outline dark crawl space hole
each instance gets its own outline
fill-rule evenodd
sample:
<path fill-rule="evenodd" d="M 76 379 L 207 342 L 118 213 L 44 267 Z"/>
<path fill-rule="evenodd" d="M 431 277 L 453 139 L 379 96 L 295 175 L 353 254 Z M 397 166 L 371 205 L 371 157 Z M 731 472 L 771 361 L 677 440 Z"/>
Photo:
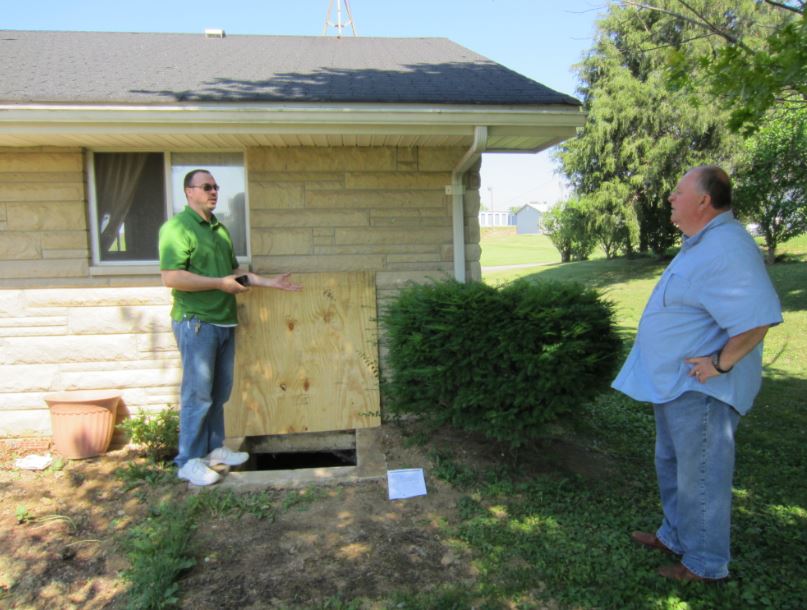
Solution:
<path fill-rule="evenodd" d="M 299 469 L 356 466 L 356 450 L 294 452 L 290 453 L 252 453 L 248 462 L 238 470 L 251 471 L 292 470 Z"/>

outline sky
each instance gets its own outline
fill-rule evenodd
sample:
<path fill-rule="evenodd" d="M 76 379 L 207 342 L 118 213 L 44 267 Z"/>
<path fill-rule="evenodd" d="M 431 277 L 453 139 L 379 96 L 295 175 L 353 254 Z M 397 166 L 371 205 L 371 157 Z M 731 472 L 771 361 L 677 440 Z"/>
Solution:
<path fill-rule="evenodd" d="M 353 23 L 359 36 L 390 37 L 444 37 L 560 92 L 577 96 L 577 82 L 572 66 L 580 61 L 592 44 L 596 18 L 605 12 L 607 0 L 349 0 Z M 133 3 L 103 0 L 0 0 L 0 29 L 202 33 L 205 28 L 221 28 L 228 34 L 297 35 L 322 35 L 330 5 L 330 22 L 337 22 L 337 0 L 139 0 Z M 489 209 L 505 210 L 531 202 L 551 204 L 569 195 L 569 191 L 549 151 L 536 154 L 483 154 L 480 193 L 483 205 Z M 345 0 L 341 0 L 343 24 L 348 20 Z M 351 27 L 347 26 L 343 35 L 352 35 Z M 335 28 L 330 27 L 327 35 L 336 35 Z"/>

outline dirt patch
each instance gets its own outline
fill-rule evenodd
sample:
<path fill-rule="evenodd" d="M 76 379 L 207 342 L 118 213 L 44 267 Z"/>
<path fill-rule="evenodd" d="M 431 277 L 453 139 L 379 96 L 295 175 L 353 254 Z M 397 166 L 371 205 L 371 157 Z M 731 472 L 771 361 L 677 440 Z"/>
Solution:
<path fill-rule="evenodd" d="M 408 443 L 397 426 L 383 426 L 382 440 L 388 468 L 425 467 L 428 496 L 389 502 L 385 480 L 302 491 L 273 491 L 268 494 L 277 510 L 273 519 L 260 519 L 249 514 L 211 518 L 199 523 L 194 536 L 193 552 L 197 562 L 180 580 L 182 609 L 283 608 L 319 606 L 330 599 L 382 599 L 393 591 L 423 592 L 445 584 L 475 583 L 476 575 L 469 551 L 448 537 L 444 525 L 457 521 L 456 506 L 462 493 L 433 475 L 435 455 L 451 455 L 469 471 L 504 459 L 497 447 L 481 438 L 444 430 L 426 446 Z M 124 608 L 127 586 L 118 574 L 129 565 L 119 542 L 125 532 L 145 518 L 149 506 L 196 493 L 180 481 L 126 491 L 114 470 L 144 458 L 126 447 L 89 460 L 68 461 L 62 470 L 36 473 L 14 469 L 14 460 L 21 452 L 3 451 L 0 458 L 0 607 L 63 609 Z M 557 442 L 531 454 L 525 469 L 534 472 L 557 467 L 557 459 L 589 476 L 597 476 L 604 465 L 573 446 Z M 310 500 L 297 505 L 293 497 L 306 492 Z"/>

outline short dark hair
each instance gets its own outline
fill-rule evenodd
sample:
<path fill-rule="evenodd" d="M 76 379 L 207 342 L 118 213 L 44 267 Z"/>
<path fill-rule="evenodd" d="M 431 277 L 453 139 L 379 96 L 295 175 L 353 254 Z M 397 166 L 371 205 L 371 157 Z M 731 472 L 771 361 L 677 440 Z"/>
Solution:
<path fill-rule="evenodd" d="M 727 173 L 721 167 L 714 165 L 705 165 L 695 168 L 698 182 L 703 192 L 710 196 L 711 202 L 713 208 L 722 210 L 731 208 L 732 204 L 732 188 L 731 181 Z"/>
<path fill-rule="evenodd" d="M 187 173 L 184 178 L 183 183 L 183 188 L 189 188 L 192 184 L 193 179 L 196 174 L 201 173 L 205 173 L 210 174 L 209 170 L 203 169 L 194 169 Z"/>

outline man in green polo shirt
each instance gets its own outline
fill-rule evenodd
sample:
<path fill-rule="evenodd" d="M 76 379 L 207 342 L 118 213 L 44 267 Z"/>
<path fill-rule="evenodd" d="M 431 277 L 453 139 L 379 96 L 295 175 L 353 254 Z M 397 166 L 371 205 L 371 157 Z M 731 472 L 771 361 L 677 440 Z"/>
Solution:
<path fill-rule="evenodd" d="M 234 466 L 244 463 L 248 458 L 248 453 L 231 451 L 224 446 L 224 405 L 229 398 L 232 387 L 237 315 L 235 295 L 250 290 L 251 286 L 268 287 L 297 292 L 302 287 L 290 281 L 288 273 L 266 278 L 251 272 L 239 272 L 230 234 L 214 215 L 218 197 L 219 186 L 208 170 L 198 169 L 188 173 L 183 181 L 187 205 L 183 211 L 164 223 L 159 235 L 160 267 L 163 285 L 172 288 L 173 304 L 171 314 L 173 331 L 181 356 L 183 369 L 180 418 L 179 449 L 175 462 L 179 468 L 178 476 L 196 485 L 209 485 L 219 481 L 220 475 L 210 467 L 219 464 Z"/>

